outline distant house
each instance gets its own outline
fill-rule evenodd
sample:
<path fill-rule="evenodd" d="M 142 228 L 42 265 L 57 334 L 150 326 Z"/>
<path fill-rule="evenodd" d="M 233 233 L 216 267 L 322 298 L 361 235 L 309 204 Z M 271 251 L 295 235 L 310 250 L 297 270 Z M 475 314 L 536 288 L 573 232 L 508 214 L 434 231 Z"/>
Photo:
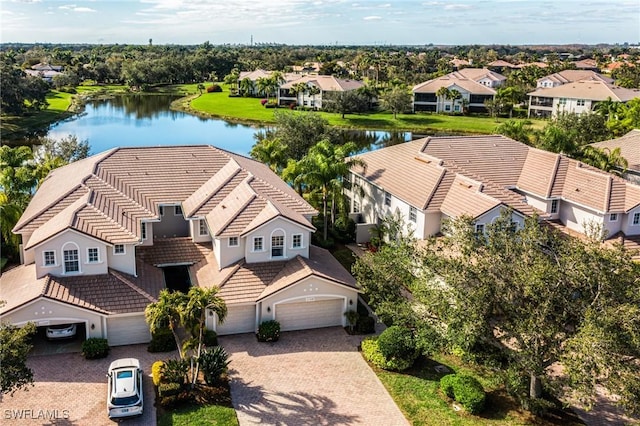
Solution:
<path fill-rule="evenodd" d="M 501 73 L 506 69 L 517 69 L 516 65 L 506 61 L 502 60 L 497 60 L 491 62 L 487 64 L 487 68 L 491 70 L 496 72 Z"/>
<path fill-rule="evenodd" d="M 544 118 L 553 117 L 562 112 L 566 112 L 580 114 L 592 111 L 597 103 L 609 99 L 618 102 L 627 102 L 632 99 L 640 97 L 640 90 L 623 88 L 600 80 L 582 80 L 554 87 L 541 88 L 529 93 L 529 105 L 528 116 Z"/>
<path fill-rule="evenodd" d="M 54 77 L 63 73 L 62 72 L 64 67 L 62 66 L 51 65 L 46 63 L 39 63 L 34 65 L 29 69 L 24 70 L 25 74 L 41 78 L 48 82 L 52 82 Z"/>
<path fill-rule="evenodd" d="M 617 148 L 620 148 L 620 154 L 628 161 L 628 166 L 623 175 L 627 179 L 639 184 L 640 184 L 640 129 L 634 129 L 621 137 L 591 144 L 592 146 L 611 151 Z"/>
<path fill-rule="evenodd" d="M 471 60 L 459 59 L 457 57 L 452 59 L 449 62 L 452 66 L 454 70 L 459 70 L 459 69 L 467 67 L 472 66 L 472 62 Z"/>
<path fill-rule="evenodd" d="M 306 62 L 301 65 L 294 65 L 291 67 L 293 73 L 300 74 L 318 74 L 323 64 L 319 62 Z"/>
<path fill-rule="evenodd" d="M 469 112 L 486 112 L 484 102 L 494 98 L 498 88 L 506 81 L 506 77 L 493 71 L 483 68 L 464 68 L 441 77 L 421 83 L 413 87 L 413 111 L 418 112 L 422 111 L 439 112 L 462 112 L 463 103 L 467 103 Z M 461 99 L 450 99 L 436 95 L 441 88 L 458 91 L 461 95 Z"/>
<path fill-rule="evenodd" d="M 369 230 L 389 215 L 401 216 L 406 230 L 419 240 L 426 239 L 441 232 L 443 220 L 467 215 L 474 219 L 476 230 L 481 233 L 506 209 L 511 210 L 514 224 L 521 227 L 526 216 L 537 214 L 541 219 L 568 233 L 586 234 L 592 224 L 601 226 L 610 236 L 624 236 L 626 243 L 638 245 L 640 241 L 640 186 L 562 155 L 537 149 L 499 135 L 484 136 L 429 137 L 358 155 L 367 164 L 366 168 L 352 166 L 350 180 L 358 190 L 347 190 L 353 218 L 358 222 L 357 233 L 360 243 L 370 239 Z"/>
<path fill-rule="evenodd" d="M 305 75 L 295 80 L 289 81 L 280 86 L 278 93 L 278 105 L 283 106 L 287 106 L 295 103 L 300 106 L 305 106 L 317 109 L 322 109 L 322 99 L 328 93 L 349 91 L 359 89 L 365 85 L 362 81 L 347 79 L 340 79 L 333 76 L 319 75 Z M 308 89 L 300 92 L 296 91 L 296 85 L 300 83 L 306 85 Z"/>
<path fill-rule="evenodd" d="M 209 146 L 172 146 L 113 149 L 53 170 L 39 188 L 13 230 L 22 237 L 22 264 L 2 273 L 0 320 L 20 326 L 32 321 L 39 327 L 75 323 L 82 338 L 106 338 L 111 346 L 149 342 L 150 335 L 144 312 L 146 307 L 157 300 L 161 289 L 185 291 L 191 286 L 219 289 L 218 294 L 226 303 L 229 312 L 222 323 L 211 310 L 206 317 L 206 327 L 220 334 L 255 333 L 261 322 L 274 319 L 280 322 L 282 330 L 291 330 L 346 325 L 345 311 L 355 308 L 359 292 L 354 279 L 328 251 L 311 245 L 311 235 L 315 230 L 310 219 L 318 212 L 265 165 L 254 160 Z"/>
<path fill-rule="evenodd" d="M 585 70 L 589 70 L 593 71 L 598 72 L 600 71 L 596 61 L 595 59 L 587 58 L 588 59 L 584 59 L 574 62 L 574 64 L 577 69 Z"/>
<path fill-rule="evenodd" d="M 275 71 L 269 71 L 261 69 L 257 69 L 249 72 L 244 71 L 239 74 L 238 81 L 239 82 L 246 79 L 250 80 L 252 83 L 252 87 L 246 95 L 253 96 L 259 96 L 257 85 L 257 81 L 262 78 L 271 78 Z M 280 73 L 286 82 L 295 80 L 301 77 L 299 74 L 289 73 Z"/>
<path fill-rule="evenodd" d="M 546 88 L 557 87 L 569 83 L 588 80 L 601 81 L 610 84 L 614 83 L 613 79 L 602 75 L 592 70 L 565 70 L 545 76 L 537 80 L 537 88 Z"/>

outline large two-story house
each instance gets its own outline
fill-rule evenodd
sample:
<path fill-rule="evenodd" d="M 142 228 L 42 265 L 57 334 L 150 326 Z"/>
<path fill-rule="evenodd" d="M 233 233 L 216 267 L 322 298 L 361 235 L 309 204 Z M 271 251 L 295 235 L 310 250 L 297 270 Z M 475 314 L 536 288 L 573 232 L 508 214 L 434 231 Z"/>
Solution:
<path fill-rule="evenodd" d="M 505 76 L 484 68 L 464 68 L 441 77 L 421 83 L 413 87 L 413 112 L 427 111 L 434 112 L 462 112 L 464 102 L 469 112 L 486 112 L 485 101 L 494 99 L 498 89 L 506 80 Z M 462 97 L 455 99 L 438 95 L 438 90 L 445 88 L 450 91 L 457 90 Z"/>
<path fill-rule="evenodd" d="M 278 92 L 278 105 L 283 106 L 287 106 L 293 104 L 309 107 L 315 109 L 321 109 L 323 97 L 330 93 L 343 92 L 356 90 L 364 86 L 363 82 L 358 80 L 344 79 L 340 79 L 334 76 L 326 75 L 304 75 L 297 79 L 288 81 L 280 86 Z M 302 84 L 306 86 L 305 90 L 296 90 L 297 84 Z"/>
<path fill-rule="evenodd" d="M 369 239 L 369 230 L 390 214 L 399 215 L 403 220 L 406 232 L 410 232 L 418 239 L 425 239 L 440 233 L 443 220 L 468 215 L 474 218 L 476 229 L 481 232 L 506 209 L 511 209 L 513 223 L 522 224 L 525 217 L 537 213 L 541 219 L 549 222 L 568 232 L 586 233 L 596 225 L 602 227 L 608 237 L 617 236 L 637 245 L 640 241 L 640 186 L 562 155 L 536 149 L 503 136 L 430 137 L 358 155 L 367 164 L 366 169 L 355 165 L 351 171 L 350 179 L 356 191 L 346 191 L 350 201 L 352 216 L 358 221 L 358 240 L 363 243 Z"/>
<path fill-rule="evenodd" d="M 345 324 L 345 311 L 356 308 L 358 293 L 353 277 L 326 251 L 311 245 L 313 208 L 266 166 L 256 161 L 209 146 L 115 148 L 55 170 L 45 179 L 13 230 L 22 237 L 22 264 L 3 273 L 0 289 L 0 299 L 6 302 L 0 309 L 0 319 L 18 325 L 33 322 L 40 327 L 75 322 L 85 337 L 106 337 L 111 345 L 147 342 L 151 336 L 143 314 L 146 306 L 155 301 L 162 289 L 185 290 L 190 286 L 217 287 L 228 308 L 227 319 L 221 324 L 212 311 L 207 317 L 207 327 L 221 334 L 254 332 L 262 321 L 273 319 L 280 321 L 283 331 Z"/>

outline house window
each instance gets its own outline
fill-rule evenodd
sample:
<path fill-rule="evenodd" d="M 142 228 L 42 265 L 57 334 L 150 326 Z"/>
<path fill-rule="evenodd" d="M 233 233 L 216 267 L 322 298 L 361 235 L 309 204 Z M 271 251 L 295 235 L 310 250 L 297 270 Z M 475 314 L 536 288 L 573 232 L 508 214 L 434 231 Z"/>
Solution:
<path fill-rule="evenodd" d="M 199 222 L 199 235 L 201 236 L 205 236 L 209 234 L 206 222 L 204 219 L 200 219 Z"/>
<path fill-rule="evenodd" d="M 164 206 L 159 206 L 159 212 L 160 216 L 164 216 Z"/>
<path fill-rule="evenodd" d="M 44 261 L 44 266 L 52 266 L 56 265 L 55 252 L 56 251 L 46 251 L 43 253 Z"/>
<path fill-rule="evenodd" d="M 483 234 L 484 234 L 484 224 L 476 224 L 475 227 L 476 234 L 480 235 Z"/>
<path fill-rule="evenodd" d="M 384 201 L 385 206 L 391 206 L 391 194 L 387 192 L 385 192 L 385 196 Z"/>
<path fill-rule="evenodd" d="M 146 240 L 147 238 L 147 234 L 146 223 L 141 223 L 141 235 L 143 240 Z"/>
<path fill-rule="evenodd" d="M 633 219 L 632 223 L 633 225 L 637 225 L 640 224 L 640 212 L 633 214 Z"/>
<path fill-rule="evenodd" d="M 280 235 L 275 235 L 277 236 L 272 236 L 271 247 L 271 256 L 274 257 L 282 257 L 284 254 L 284 236 Z"/>
<path fill-rule="evenodd" d="M 451 105 L 447 104 L 446 106 L 445 104 L 445 111 L 449 112 L 450 110 L 451 112 Z"/>
<path fill-rule="evenodd" d="M 98 248 L 88 248 L 87 251 L 88 256 L 87 254 L 88 263 L 98 263 L 99 261 L 99 252 Z"/>
<path fill-rule="evenodd" d="M 578 105 L 576 106 L 585 106 L 585 100 L 583 99 L 578 99 L 576 104 Z"/>
<path fill-rule="evenodd" d="M 255 252 L 259 252 L 264 250 L 264 248 L 263 237 L 254 237 L 253 240 L 253 251 Z"/>
<path fill-rule="evenodd" d="M 457 112 L 461 111 L 460 110 L 460 105 L 457 105 L 457 103 L 454 107 L 454 111 Z"/>
<path fill-rule="evenodd" d="M 301 248 L 302 246 L 302 234 L 294 234 L 292 237 L 292 248 Z"/>
<path fill-rule="evenodd" d="M 231 247 L 235 247 L 239 246 L 239 240 L 237 236 L 233 236 L 235 237 L 229 237 L 228 242 L 228 246 Z M 254 242 L 254 248 L 255 246 L 255 240 Z"/>
<path fill-rule="evenodd" d="M 353 213 L 360 213 L 360 205 L 358 201 L 354 200 L 353 205 Z"/>
<path fill-rule="evenodd" d="M 558 200 L 552 200 L 551 204 L 551 208 L 550 213 L 555 214 L 558 212 Z"/>
<path fill-rule="evenodd" d="M 612 222 L 616 222 L 618 219 L 618 214 L 616 213 L 611 213 L 609 219 Z"/>
<path fill-rule="evenodd" d="M 113 250 L 114 254 L 117 255 L 125 254 L 125 246 L 122 244 L 115 244 Z"/>
<path fill-rule="evenodd" d="M 567 101 L 567 99 L 565 98 L 560 98 L 559 101 L 559 105 L 566 105 Z"/>
<path fill-rule="evenodd" d="M 181 206 L 177 205 L 175 206 L 174 207 L 174 215 L 177 216 L 182 216 L 183 214 Z"/>
<path fill-rule="evenodd" d="M 409 214 L 409 219 L 410 221 L 415 223 L 417 220 L 417 211 L 415 207 L 410 207 Z"/>
<path fill-rule="evenodd" d="M 63 254 L 64 260 L 64 272 L 66 273 L 75 272 L 79 272 L 79 258 L 77 249 L 73 249 L 69 250 L 64 250 Z"/>

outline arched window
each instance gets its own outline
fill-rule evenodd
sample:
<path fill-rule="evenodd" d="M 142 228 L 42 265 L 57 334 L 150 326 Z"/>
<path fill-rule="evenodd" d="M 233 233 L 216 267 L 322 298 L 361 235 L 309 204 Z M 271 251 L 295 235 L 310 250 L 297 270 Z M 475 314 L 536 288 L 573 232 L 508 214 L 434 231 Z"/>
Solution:
<path fill-rule="evenodd" d="M 80 273 L 79 249 L 78 245 L 73 242 L 68 242 L 63 245 L 63 271 L 65 274 L 72 273 Z"/>
<path fill-rule="evenodd" d="M 272 232 L 271 237 L 271 258 L 284 257 L 285 255 L 285 243 L 284 245 L 285 237 L 285 232 L 281 229 L 277 229 Z"/>

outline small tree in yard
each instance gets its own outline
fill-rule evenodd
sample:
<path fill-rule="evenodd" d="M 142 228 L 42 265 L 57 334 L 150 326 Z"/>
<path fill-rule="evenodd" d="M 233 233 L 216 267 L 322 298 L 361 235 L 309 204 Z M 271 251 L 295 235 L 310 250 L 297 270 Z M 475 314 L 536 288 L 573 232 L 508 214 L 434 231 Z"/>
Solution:
<path fill-rule="evenodd" d="M 35 333 L 36 327 L 34 323 L 29 323 L 21 328 L 8 324 L 0 324 L 0 372 L 1 394 L 8 394 L 13 395 L 15 391 L 23 388 L 33 383 L 33 372 L 26 364 L 28 353 L 32 346 L 29 342 L 29 336 Z"/>
<path fill-rule="evenodd" d="M 387 91 L 381 98 L 381 105 L 383 108 L 392 112 L 395 120 L 397 118 L 397 114 L 411 110 L 412 102 L 412 95 L 405 87 L 399 86 L 394 86 L 391 90 Z"/>

